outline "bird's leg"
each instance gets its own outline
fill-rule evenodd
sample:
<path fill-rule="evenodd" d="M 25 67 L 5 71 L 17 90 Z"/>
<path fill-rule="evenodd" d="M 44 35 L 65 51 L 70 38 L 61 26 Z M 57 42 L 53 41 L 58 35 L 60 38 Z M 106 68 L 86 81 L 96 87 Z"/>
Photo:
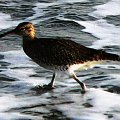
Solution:
<path fill-rule="evenodd" d="M 82 91 L 80 92 L 85 93 L 86 91 L 86 86 L 83 82 L 79 81 L 79 80 L 74 73 L 73 75 L 72 73 L 72 78 L 77 81 L 80 85 L 82 89 Z"/>
<path fill-rule="evenodd" d="M 48 84 L 48 86 L 53 87 L 54 85 L 55 77 L 55 73 L 54 71 L 51 82 Z"/>
<path fill-rule="evenodd" d="M 39 86 L 41 85 L 39 85 L 32 89 L 38 91 L 42 89 L 45 90 L 50 90 L 54 88 L 55 75 L 55 71 L 53 74 L 53 76 L 51 82 L 47 85 Z"/>
<path fill-rule="evenodd" d="M 53 76 L 51 82 L 47 85 L 42 86 L 47 89 L 51 89 L 54 88 L 55 75 L 55 71 L 53 74 Z"/>

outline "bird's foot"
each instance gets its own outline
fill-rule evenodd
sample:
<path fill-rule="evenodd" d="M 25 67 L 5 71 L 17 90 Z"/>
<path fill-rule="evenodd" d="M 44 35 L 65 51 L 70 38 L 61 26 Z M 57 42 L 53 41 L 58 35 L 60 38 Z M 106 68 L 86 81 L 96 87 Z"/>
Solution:
<path fill-rule="evenodd" d="M 81 94 L 85 94 L 86 92 L 87 91 L 82 89 L 81 92 Z"/>
<path fill-rule="evenodd" d="M 87 91 L 86 85 L 85 84 L 81 82 L 81 86 L 82 90 L 81 88 L 81 94 L 85 94 Z"/>
<path fill-rule="evenodd" d="M 43 86 L 39 85 L 38 85 L 33 88 L 31 89 L 33 90 L 38 91 L 43 89 Z"/>
<path fill-rule="evenodd" d="M 41 91 L 42 90 L 43 91 L 44 90 L 45 91 L 54 89 L 54 87 L 49 84 L 47 85 L 42 85 L 44 86 L 38 85 L 33 88 L 32 89 L 32 90 Z"/>
<path fill-rule="evenodd" d="M 55 88 L 50 84 L 46 85 L 43 85 L 43 88 L 47 90 L 50 90 Z"/>

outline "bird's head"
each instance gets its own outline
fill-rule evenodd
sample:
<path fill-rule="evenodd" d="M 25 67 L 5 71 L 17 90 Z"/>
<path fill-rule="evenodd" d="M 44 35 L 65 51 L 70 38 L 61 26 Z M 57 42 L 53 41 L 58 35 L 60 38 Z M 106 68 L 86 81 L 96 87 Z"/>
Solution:
<path fill-rule="evenodd" d="M 35 33 L 35 29 L 32 23 L 28 22 L 23 22 L 19 24 L 16 28 L 12 30 L 7 32 L 0 35 L 0 38 L 10 34 L 16 34 L 22 36 L 23 38 L 34 39 L 36 37 Z"/>

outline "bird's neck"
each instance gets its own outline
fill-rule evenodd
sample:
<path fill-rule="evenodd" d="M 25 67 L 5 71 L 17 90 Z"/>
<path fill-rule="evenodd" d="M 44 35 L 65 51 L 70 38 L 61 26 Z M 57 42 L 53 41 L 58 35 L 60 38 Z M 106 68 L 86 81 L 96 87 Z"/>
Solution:
<path fill-rule="evenodd" d="M 23 36 L 23 44 L 22 42 L 23 49 L 26 54 L 30 54 L 28 52 L 30 49 L 30 52 L 34 43 L 35 43 L 36 37 L 27 36 Z"/>
<path fill-rule="evenodd" d="M 30 34 L 26 35 L 23 36 L 23 40 L 30 41 L 31 41 L 35 40 L 36 36 L 37 35 L 33 32 L 34 33 L 31 32 Z"/>
<path fill-rule="evenodd" d="M 35 40 L 35 37 L 31 36 L 23 36 L 23 40 L 26 41 L 31 41 Z"/>

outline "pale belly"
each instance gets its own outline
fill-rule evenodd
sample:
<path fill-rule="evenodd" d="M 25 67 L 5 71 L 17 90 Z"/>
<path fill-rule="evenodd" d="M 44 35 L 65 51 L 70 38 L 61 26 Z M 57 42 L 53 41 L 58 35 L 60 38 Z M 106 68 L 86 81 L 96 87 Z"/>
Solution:
<path fill-rule="evenodd" d="M 89 61 L 87 62 L 86 62 L 82 64 L 74 64 L 70 66 L 69 67 L 68 72 L 70 75 L 74 74 L 74 71 L 79 71 L 86 70 L 93 67 L 97 64 L 99 64 L 103 62 L 104 61 Z"/>
<path fill-rule="evenodd" d="M 86 62 L 82 64 L 81 63 L 79 64 L 75 64 L 63 66 L 51 65 L 47 65 L 39 62 L 38 64 L 42 67 L 44 67 L 46 69 L 51 70 L 57 72 L 65 72 L 70 75 L 71 74 L 75 73 L 73 72 L 75 71 L 79 71 L 86 70 L 93 67 L 97 64 L 99 64 L 103 62 L 104 61 L 89 61 L 87 62 Z"/>

